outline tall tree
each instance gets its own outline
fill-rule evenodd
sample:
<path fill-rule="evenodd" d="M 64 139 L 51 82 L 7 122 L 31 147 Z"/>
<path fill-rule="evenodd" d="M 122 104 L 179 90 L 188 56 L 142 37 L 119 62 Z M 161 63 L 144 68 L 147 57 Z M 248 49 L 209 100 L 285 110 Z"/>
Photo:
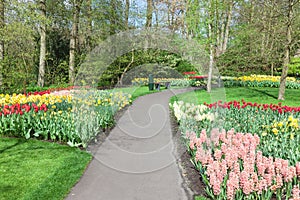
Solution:
<path fill-rule="evenodd" d="M 146 27 L 150 27 L 152 26 L 152 22 L 153 8 L 153 1 L 151 0 L 147 0 L 147 6 L 146 21 Z"/>
<path fill-rule="evenodd" d="M 128 0 L 126 0 L 125 7 L 125 25 L 126 31 L 129 27 L 129 17 L 130 5 L 130 1 Z"/>
<path fill-rule="evenodd" d="M 209 47 L 209 53 L 210 57 L 208 75 L 207 91 L 211 93 L 211 84 L 213 68 L 217 59 L 226 51 L 229 38 L 230 25 L 231 23 L 234 4 L 234 0 L 210 0 L 206 6 L 207 11 L 207 31 Z"/>
<path fill-rule="evenodd" d="M 92 21 L 92 11 L 93 13 L 92 6 L 92 0 L 88 0 L 86 1 L 87 5 L 87 39 L 86 37 L 87 43 L 86 41 L 87 45 L 87 50 L 90 51 L 92 46 L 92 26 L 93 28 Z"/>
<path fill-rule="evenodd" d="M 43 87 L 44 85 L 45 80 L 44 79 L 45 73 L 46 55 L 46 1 L 44 0 L 40 0 L 39 3 L 40 10 L 42 21 L 41 19 L 40 25 L 41 23 L 39 31 L 40 33 L 40 52 L 39 65 L 38 82 L 38 86 Z"/>
<path fill-rule="evenodd" d="M 293 14 L 294 6 L 297 0 L 288 0 L 287 11 L 286 30 L 286 37 L 285 52 L 285 56 L 284 56 L 282 72 L 280 80 L 279 92 L 278 97 L 279 100 L 284 100 L 285 89 L 286 85 L 286 80 L 288 72 L 288 65 L 290 61 L 290 55 L 292 43 L 292 32 Z"/>
<path fill-rule="evenodd" d="M 210 1 L 208 9 L 208 15 L 209 19 L 208 24 L 208 31 L 209 49 L 209 66 L 208 73 L 207 88 L 207 92 L 211 93 L 212 76 L 213 68 L 215 60 L 215 52 L 213 41 L 213 5 L 212 1 Z"/>
<path fill-rule="evenodd" d="M 72 84 L 74 84 L 75 78 L 75 71 L 76 59 L 76 55 L 78 40 L 78 35 L 79 19 L 80 11 L 82 0 L 73 0 L 72 2 L 73 14 L 72 25 L 70 41 L 69 63 L 69 82 Z"/>
<path fill-rule="evenodd" d="M 3 35 L 2 35 L 4 31 L 5 22 L 4 19 L 4 5 L 5 1 L 4 0 L 0 0 L 0 87 L 2 86 L 3 82 L 3 73 L 2 75 L 3 69 L 4 52 L 4 44 Z"/>

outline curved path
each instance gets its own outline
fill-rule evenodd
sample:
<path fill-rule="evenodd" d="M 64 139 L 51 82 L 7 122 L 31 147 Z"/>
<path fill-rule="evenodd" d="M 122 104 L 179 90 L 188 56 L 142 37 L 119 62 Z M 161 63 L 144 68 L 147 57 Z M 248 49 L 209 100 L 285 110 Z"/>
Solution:
<path fill-rule="evenodd" d="M 180 156 L 175 147 L 172 135 L 169 113 L 169 100 L 171 96 L 193 90 L 191 88 L 187 89 L 168 90 L 140 97 L 133 103 L 118 121 L 116 125 L 102 144 L 93 153 L 94 157 L 81 179 L 71 191 L 66 199 L 69 200 L 85 199 L 94 200 L 183 200 L 192 199 L 192 192 L 184 186 L 184 181 L 181 175 L 180 166 L 177 159 Z"/>

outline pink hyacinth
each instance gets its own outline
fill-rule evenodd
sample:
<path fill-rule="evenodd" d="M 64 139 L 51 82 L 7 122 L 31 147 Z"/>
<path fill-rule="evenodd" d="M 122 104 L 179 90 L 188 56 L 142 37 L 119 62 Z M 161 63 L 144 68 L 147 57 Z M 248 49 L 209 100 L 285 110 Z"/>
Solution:
<path fill-rule="evenodd" d="M 266 167 L 265 169 L 265 164 L 261 162 L 256 164 L 258 173 L 258 175 L 263 176 L 264 176 L 265 171 Z"/>
<path fill-rule="evenodd" d="M 282 176 L 279 174 L 277 174 L 276 177 L 276 185 L 277 189 L 281 188 L 283 185 Z"/>
<path fill-rule="evenodd" d="M 294 166 L 290 166 L 288 169 L 288 173 L 286 177 L 284 177 L 285 182 L 291 182 L 294 176 L 295 178 L 296 174 L 296 168 Z"/>
<path fill-rule="evenodd" d="M 216 128 L 215 128 L 211 130 L 211 133 L 210 138 L 211 142 L 215 145 L 218 145 L 219 143 L 219 134 L 220 134 L 218 129 Z"/>
<path fill-rule="evenodd" d="M 270 189 L 274 191 L 283 187 L 285 182 L 290 182 L 294 178 L 300 175 L 300 161 L 294 166 L 289 166 L 289 161 L 283 159 L 263 156 L 262 151 L 256 151 L 257 145 L 259 145 L 259 137 L 255 135 L 239 133 L 235 134 L 233 129 L 226 133 L 224 130 L 220 132 L 216 129 L 211 132 L 210 138 L 207 137 L 205 129 L 200 133 L 200 137 L 198 138 L 195 132 L 185 132 L 189 140 L 190 149 L 197 149 L 195 157 L 196 162 L 201 161 L 202 166 L 206 168 L 205 174 L 207 175 L 211 186 L 213 190 L 214 195 L 219 195 L 223 186 L 224 179 L 228 174 L 228 179 L 226 183 L 226 191 L 227 199 L 234 199 L 235 195 L 237 189 L 241 189 L 245 195 L 255 192 L 262 193 L 262 191 Z M 299 199 L 300 193 L 299 186 L 293 188 L 293 200 Z M 216 145 L 214 148 L 204 149 L 204 142 L 209 148 L 213 141 Z"/>
<path fill-rule="evenodd" d="M 195 146 L 193 140 L 190 140 L 190 141 L 189 145 L 190 149 L 194 150 L 195 148 Z"/>
<path fill-rule="evenodd" d="M 268 173 L 264 174 L 263 178 L 267 181 L 267 186 L 271 186 L 272 184 L 272 182 L 273 178 L 271 174 L 266 174 Z"/>
<path fill-rule="evenodd" d="M 221 183 L 217 181 L 216 181 L 213 186 L 214 195 L 219 195 L 221 191 Z"/>
<path fill-rule="evenodd" d="M 299 162 L 297 163 L 296 164 L 296 172 L 297 176 L 299 176 L 300 178 L 300 162 Z"/>
<path fill-rule="evenodd" d="M 201 144 L 202 146 L 202 140 L 199 138 L 197 138 L 195 144 L 197 148 L 202 148 Z"/>
<path fill-rule="evenodd" d="M 257 173 L 253 172 L 251 175 L 253 182 L 253 186 L 254 186 L 253 190 L 256 191 L 258 191 L 259 190 L 258 185 L 259 185 L 259 181 Z"/>
<path fill-rule="evenodd" d="M 260 181 L 259 179 L 258 190 L 259 188 L 258 193 L 261 194 L 263 190 L 267 190 L 268 184 L 267 186 L 267 181 L 265 179 L 261 179 Z"/>
<path fill-rule="evenodd" d="M 279 158 L 275 158 L 274 164 L 276 173 L 279 174 L 281 173 L 282 169 L 282 161 L 281 160 L 283 159 Z"/>
<path fill-rule="evenodd" d="M 202 144 L 203 143 L 205 142 L 207 138 L 206 131 L 203 129 L 200 134 L 200 138 Z"/>
<path fill-rule="evenodd" d="M 221 160 L 222 155 L 222 151 L 218 149 L 216 149 L 214 153 L 214 156 L 216 160 Z"/>
<path fill-rule="evenodd" d="M 223 131 L 219 134 L 219 140 L 224 143 L 227 143 L 226 133 L 225 130 L 221 130 Z"/>
<path fill-rule="evenodd" d="M 300 191 L 299 186 L 295 185 L 292 190 L 292 196 L 293 198 L 289 200 L 300 200 Z"/>
<path fill-rule="evenodd" d="M 229 175 L 229 179 L 227 181 L 227 185 L 226 183 L 227 189 L 226 193 L 227 195 L 227 199 L 234 199 L 235 192 L 239 187 L 239 180 L 238 175 L 233 172 L 230 172 Z"/>
<path fill-rule="evenodd" d="M 262 151 L 257 151 L 256 156 L 256 164 L 261 163 L 262 163 L 263 159 L 262 158 L 263 154 L 262 156 Z"/>
<path fill-rule="evenodd" d="M 249 188 L 250 190 L 248 181 L 250 176 L 250 175 L 247 171 L 243 170 L 240 175 L 240 183 L 241 187 L 243 190 L 245 194 L 250 193 L 249 190 Z"/>

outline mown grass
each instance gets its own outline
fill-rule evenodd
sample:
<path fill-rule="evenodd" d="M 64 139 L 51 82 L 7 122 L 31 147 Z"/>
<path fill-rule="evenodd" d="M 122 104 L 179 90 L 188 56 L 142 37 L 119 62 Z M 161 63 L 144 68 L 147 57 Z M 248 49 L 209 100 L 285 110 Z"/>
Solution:
<path fill-rule="evenodd" d="M 148 86 L 131 86 L 133 87 L 120 88 L 116 88 L 111 91 L 121 91 L 125 93 L 131 94 L 132 96 L 132 101 L 133 101 L 140 96 L 141 96 L 154 93 L 165 90 L 165 88 L 163 87 L 160 88 L 160 90 L 156 90 L 156 89 L 150 91 Z"/>
<path fill-rule="evenodd" d="M 209 200 L 205 197 L 201 196 L 197 196 L 196 195 L 195 200 Z"/>
<path fill-rule="evenodd" d="M 68 193 L 70 189 L 81 177 L 87 165 L 90 161 L 92 157 L 91 155 L 78 149 L 58 144 L 35 140 L 28 140 L 16 138 L 6 138 L 0 137 L 0 199 L 3 200 L 29 199 L 27 200 L 48 199 L 63 199 Z"/>
<path fill-rule="evenodd" d="M 283 101 L 277 99 L 278 95 L 278 88 L 255 88 L 239 87 L 237 88 L 218 88 L 213 90 L 211 94 L 206 92 L 206 90 L 198 90 L 178 95 L 171 98 L 171 104 L 175 101 L 181 101 L 188 102 L 196 104 L 205 103 L 203 102 L 210 103 L 220 100 L 231 101 L 235 100 L 240 102 L 243 98 L 247 102 L 251 102 L 264 103 L 271 104 L 269 103 L 277 104 L 282 101 L 282 105 L 295 106 L 300 106 L 300 90 L 294 89 L 286 89 L 285 96 L 285 100 Z"/>

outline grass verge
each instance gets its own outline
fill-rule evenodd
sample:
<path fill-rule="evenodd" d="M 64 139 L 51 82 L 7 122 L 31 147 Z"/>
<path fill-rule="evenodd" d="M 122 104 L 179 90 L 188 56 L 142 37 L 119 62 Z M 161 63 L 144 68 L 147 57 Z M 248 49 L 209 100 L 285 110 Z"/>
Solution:
<path fill-rule="evenodd" d="M 141 96 L 154 93 L 165 90 L 165 88 L 163 87 L 160 88 L 160 90 L 156 90 L 156 89 L 150 91 L 148 87 L 149 86 L 134 86 L 132 87 L 120 88 L 116 88 L 111 91 L 113 91 L 118 92 L 116 91 L 121 91 L 125 93 L 131 94 L 132 96 L 132 101 L 133 101 L 139 97 L 140 96 Z"/>
<path fill-rule="evenodd" d="M 195 200 L 209 200 L 205 197 L 201 196 L 197 196 L 196 195 Z"/>
<path fill-rule="evenodd" d="M 212 95 L 206 92 L 206 90 L 198 90 L 178 95 L 171 98 L 171 104 L 175 101 L 182 101 L 197 104 L 206 102 L 207 103 L 211 103 L 212 96 L 214 97 L 218 97 L 218 95 L 222 98 L 222 94 L 226 93 L 226 101 L 234 101 L 232 100 L 241 101 L 243 98 L 247 102 L 251 102 L 264 103 L 271 104 L 269 103 L 277 104 L 282 101 L 282 105 L 295 106 L 300 106 L 300 90 L 294 89 L 286 89 L 285 96 L 285 100 L 281 101 L 277 99 L 278 95 L 278 88 L 255 88 L 239 87 L 237 88 L 224 88 L 217 88 L 212 90 Z"/>
<path fill-rule="evenodd" d="M 4 138 L 0 137 L 0 199 L 3 200 L 28 199 L 32 200 L 39 199 L 63 199 L 68 193 L 70 189 L 81 177 L 87 165 L 90 161 L 92 157 L 91 155 L 78 149 L 53 143 L 35 140 L 28 140 L 16 138 Z"/>

